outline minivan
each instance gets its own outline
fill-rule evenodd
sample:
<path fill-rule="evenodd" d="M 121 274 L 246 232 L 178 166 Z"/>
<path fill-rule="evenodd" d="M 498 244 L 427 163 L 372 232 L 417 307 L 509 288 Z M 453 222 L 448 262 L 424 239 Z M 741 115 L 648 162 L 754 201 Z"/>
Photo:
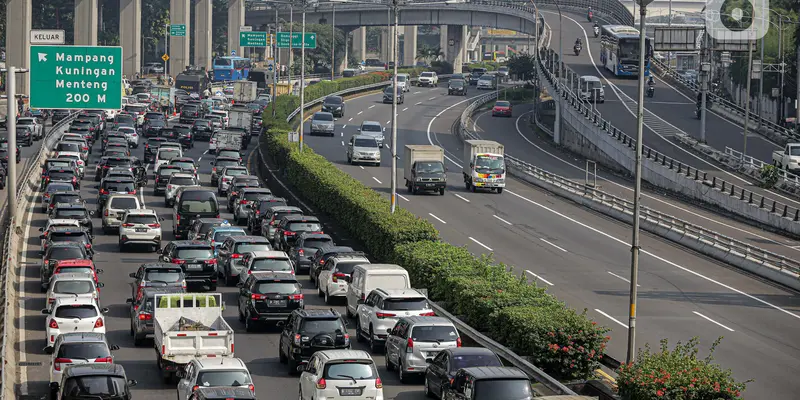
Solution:
<path fill-rule="evenodd" d="M 411 284 L 409 274 L 403 267 L 393 264 L 362 264 L 356 266 L 353 270 L 348 287 L 346 297 L 346 313 L 348 317 L 353 317 L 359 304 L 363 303 L 368 293 L 377 288 L 388 289 L 407 289 L 411 288 Z"/>
<path fill-rule="evenodd" d="M 220 218 L 219 206 L 216 195 L 213 190 L 200 187 L 184 187 L 179 190 L 174 201 L 173 214 L 173 233 L 176 238 L 182 238 L 186 236 L 189 227 L 194 219 L 201 218 Z"/>
<path fill-rule="evenodd" d="M 604 103 L 605 96 L 604 87 L 599 78 L 595 76 L 588 76 L 581 76 L 579 80 L 579 86 L 578 90 L 581 100 L 589 102 Z"/>

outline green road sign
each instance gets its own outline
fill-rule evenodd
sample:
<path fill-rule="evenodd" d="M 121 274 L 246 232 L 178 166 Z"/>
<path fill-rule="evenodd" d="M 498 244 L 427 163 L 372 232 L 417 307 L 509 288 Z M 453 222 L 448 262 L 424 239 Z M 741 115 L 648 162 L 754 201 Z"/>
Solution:
<path fill-rule="evenodd" d="M 277 48 L 289 48 L 289 40 L 290 32 L 277 32 Z M 316 43 L 317 35 L 314 33 L 306 33 L 304 43 L 305 41 L 305 48 L 311 49 L 315 49 L 317 46 L 317 41 Z M 300 40 L 301 34 L 300 32 L 292 32 L 291 47 L 294 48 L 300 48 L 303 46 Z"/>
<path fill-rule="evenodd" d="M 170 27 L 170 36 L 179 37 L 185 37 L 186 35 L 186 24 L 171 24 Z"/>
<path fill-rule="evenodd" d="M 266 47 L 271 42 L 270 37 L 272 36 L 265 32 L 251 31 L 239 31 L 239 46 L 246 47 Z"/>
<path fill-rule="evenodd" d="M 40 109 L 120 109 L 122 92 L 122 47 L 88 46 L 68 46 L 30 46 L 30 107 Z"/>

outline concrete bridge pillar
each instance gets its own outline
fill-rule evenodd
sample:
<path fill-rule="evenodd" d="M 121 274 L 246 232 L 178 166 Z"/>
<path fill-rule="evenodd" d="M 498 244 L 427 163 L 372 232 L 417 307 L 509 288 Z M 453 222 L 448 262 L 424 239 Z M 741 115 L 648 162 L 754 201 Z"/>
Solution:
<path fill-rule="evenodd" d="M 394 26 L 392 26 L 383 31 L 381 35 L 381 61 L 387 63 L 393 60 L 392 47 L 393 38 L 396 33 Z"/>
<path fill-rule="evenodd" d="M 28 69 L 30 56 L 30 33 L 32 21 L 32 0 L 7 0 L 6 7 L 6 40 L 5 44 L 6 54 L 6 64 L 13 67 Z M 29 94 L 29 74 L 16 74 L 16 90 L 18 94 Z M 7 34 L 12 31 L 15 34 Z"/>
<path fill-rule="evenodd" d="M 228 55 L 231 55 L 234 50 L 237 56 L 244 56 L 243 49 L 239 44 L 239 31 L 240 27 L 245 25 L 245 0 L 228 0 Z"/>
<path fill-rule="evenodd" d="M 183 71 L 190 65 L 191 61 L 189 56 L 190 52 L 190 45 L 191 25 L 190 10 L 191 4 L 190 0 L 170 0 L 170 24 L 184 24 L 186 27 L 186 36 L 180 37 L 172 35 L 169 39 L 169 75 L 176 76 Z"/>
<path fill-rule="evenodd" d="M 462 64 L 464 63 L 466 52 L 465 52 L 467 41 L 468 26 L 458 25 L 452 25 L 447 27 L 447 44 L 446 61 L 452 64 L 454 69 L 454 73 L 462 73 Z"/>
<path fill-rule="evenodd" d="M 120 5 L 120 42 L 122 46 L 123 62 L 123 74 L 131 77 L 141 71 L 141 50 L 142 46 L 141 39 L 141 13 L 142 9 L 141 4 L 141 0 L 121 0 Z"/>
<path fill-rule="evenodd" d="M 440 41 L 439 46 L 445 60 L 449 59 L 448 58 L 448 39 L 447 41 L 448 33 L 448 25 L 440 25 Z"/>
<path fill-rule="evenodd" d="M 418 26 L 403 26 L 404 32 L 404 56 L 401 65 L 408 66 L 412 66 L 416 64 L 417 50 L 417 40 Z"/>
<path fill-rule="evenodd" d="M 212 0 L 199 0 L 195 5 L 194 50 L 194 65 L 201 67 L 205 67 L 208 72 L 212 67 L 212 11 L 213 9 Z"/>
<path fill-rule="evenodd" d="M 360 27 L 353 32 L 353 40 L 352 44 L 353 54 L 358 61 L 359 62 L 366 60 L 367 50 L 366 38 L 367 36 L 367 27 Z"/>
<path fill-rule="evenodd" d="M 75 0 L 74 19 L 74 45 L 93 46 L 97 45 L 98 11 L 98 0 Z"/>

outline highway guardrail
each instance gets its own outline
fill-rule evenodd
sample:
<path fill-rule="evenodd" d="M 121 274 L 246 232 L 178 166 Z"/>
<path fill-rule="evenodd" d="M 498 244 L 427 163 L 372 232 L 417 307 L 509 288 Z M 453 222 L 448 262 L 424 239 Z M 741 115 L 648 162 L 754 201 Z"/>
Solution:
<path fill-rule="evenodd" d="M 12 399 L 16 397 L 14 384 L 18 367 L 13 339 L 8 337 L 10 332 L 14 332 L 13 327 L 14 321 L 25 317 L 19 315 L 11 317 L 18 309 L 17 303 L 11 294 L 15 292 L 14 285 L 16 279 L 9 279 L 10 275 L 16 277 L 16 269 L 19 265 L 21 250 L 18 245 L 28 228 L 24 220 L 31 202 L 35 201 L 34 196 L 41 182 L 39 170 L 41 163 L 49 154 L 53 146 L 60 136 L 61 128 L 70 123 L 78 113 L 76 112 L 53 125 L 42 140 L 40 149 L 27 160 L 23 168 L 23 172 L 17 181 L 17 189 L 16 193 L 17 205 L 16 210 L 8 210 L 6 205 L 2 211 L 2 227 L 3 231 L 2 254 L 2 263 L 0 267 L 0 303 L 4 307 L 0 313 L 0 328 L 2 332 L 2 376 L 0 380 L 2 387 L 1 399 Z"/>
<path fill-rule="evenodd" d="M 800 262 L 749 244 L 662 212 L 642 206 L 640 217 L 642 229 L 705 255 L 734 266 L 771 281 L 800 291 Z M 506 158 L 510 173 L 518 178 L 619 220 L 629 223 L 633 222 L 633 202 L 602 191 L 591 185 L 570 180 L 507 154 Z M 480 138 L 470 130 L 468 122 L 475 110 L 494 99 L 496 93 L 491 93 L 478 98 L 464 110 L 461 116 L 459 134 L 462 140 Z"/>

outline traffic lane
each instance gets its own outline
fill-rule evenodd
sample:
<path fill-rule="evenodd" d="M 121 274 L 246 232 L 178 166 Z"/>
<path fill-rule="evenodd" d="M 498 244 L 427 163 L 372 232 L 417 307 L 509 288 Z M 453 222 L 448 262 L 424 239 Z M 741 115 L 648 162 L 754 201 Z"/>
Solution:
<path fill-rule="evenodd" d="M 578 155 L 554 147 L 551 138 L 535 131 L 528 121 L 533 111 L 533 104 L 517 105 L 514 110 L 516 116 L 512 118 L 491 117 L 491 110 L 481 112 L 473 119 L 474 125 L 473 130 L 486 139 L 495 140 L 505 145 L 509 154 L 554 173 L 577 182 L 586 182 L 586 159 Z M 747 224 L 714 213 L 702 208 L 665 197 L 649 188 L 644 188 L 643 197 L 643 205 L 685 220 L 690 220 L 728 236 L 787 257 L 796 257 L 800 248 L 798 242 L 767 231 L 758 230 Z M 602 170 L 598 173 L 600 189 L 622 198 L 631 199 L 633 194 L 630 180 Z"/>

